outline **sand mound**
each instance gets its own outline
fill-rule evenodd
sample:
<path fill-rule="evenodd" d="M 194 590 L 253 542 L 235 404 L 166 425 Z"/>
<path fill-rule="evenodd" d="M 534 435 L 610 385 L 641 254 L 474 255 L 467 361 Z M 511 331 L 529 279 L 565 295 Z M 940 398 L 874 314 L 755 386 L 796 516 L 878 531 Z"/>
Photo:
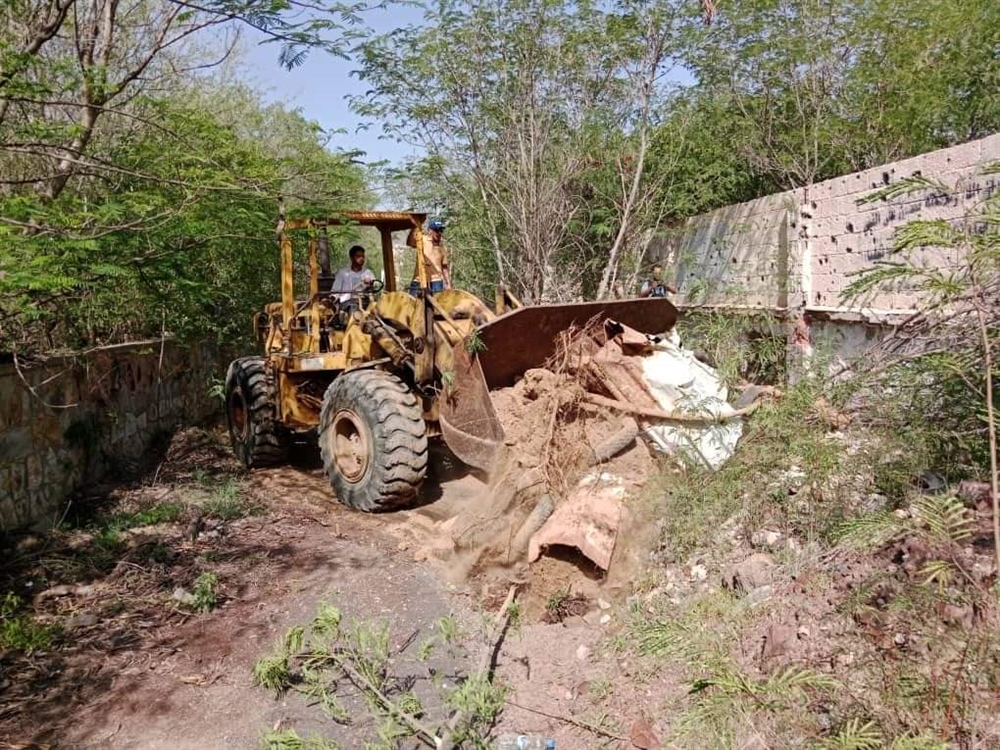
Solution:
<path fill-rule="evenodd" d="M 655 404 L 650 395 L 642 391 L 640 370 L 623 361 L 622 345 L 601 330 L 574 331 L 565 336 L 555 357 L 543 368 L 529 370 L 511 387 L 491 392 L 492 401 L 505 432 L 505 443 L 485 488 L 462 502 L 453 515 L 435 524 L 434 556 L 444 559 L 453 578 L 463 580 L 483 575 L 507 577 L 523 575 L 531 539 L 563 505 L 583 495 L 595 495 L 594 484 L 598 475 L 606 485 L 609 478 L 621 491 L 614 495 L 619 498 L 642 485 L 655 468 L 655 460 L 637 435 L 638 429 L 632 417 L 587 403 L 586 395 L 593 392 L 610 397 L 628 397 L 637 403 Z M 608 529 L 610 545 L 615 546 L 616 529 Z M 612 511 L 620 522 L 622 511 Z"/>

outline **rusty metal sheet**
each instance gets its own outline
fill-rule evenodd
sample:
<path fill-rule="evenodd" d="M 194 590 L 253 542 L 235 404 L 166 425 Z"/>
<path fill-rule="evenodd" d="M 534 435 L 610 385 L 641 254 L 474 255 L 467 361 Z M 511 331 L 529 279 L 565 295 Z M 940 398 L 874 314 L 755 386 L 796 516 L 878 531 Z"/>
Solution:
<path fill-rule="evenodd" d="M 587 477 L 572 494 L 557 506 L 554 512 L 536 533 L 529 539 L 528 562 L 535 562 L 548 547 L 563 546 L 577 549 L 597 566 L 606 571 L 610 569 L 619 530 L 625 513 L 624 490 L 621 480 L 610 475 Z"/>
<path fill-rule="evenodd" d="M 526 370 L 542 366 L 554 352 L 558 335 L 573 326 L 582 327 L 595 317 L 603 320 L 612 319 L 643 333 L 660 334 L 672 329 L 677 319 L 677 310 L 668 299 L 654 298 L 527 306 L 501 316 L 479 328 L 480 337 L 487 348 L 479 356 L 486 381 L 490 389 L 511 386 Z"/>

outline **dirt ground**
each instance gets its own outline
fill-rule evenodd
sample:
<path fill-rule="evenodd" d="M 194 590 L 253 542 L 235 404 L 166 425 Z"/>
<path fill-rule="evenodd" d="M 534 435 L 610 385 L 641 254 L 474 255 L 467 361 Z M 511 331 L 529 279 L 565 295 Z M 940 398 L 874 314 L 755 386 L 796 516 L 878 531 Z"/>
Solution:
<path fill-rule="evenodd" d="M 228 457 L 221 432 L 200 433 L 198 449 L 168 457 L 143 478 L 124 487 L 104 489 L 95 500 L 108 513 L 130 507 L 136 497 L 189 503 L 193 484 L 231 481 L 241 497 L 256 504 L 253 515 L 222 521 L 205 520 L 192 540 L 186 512 L 174 521 L 127 531 L 128 542 L 104 566 L 74 564 L 79 530 L 21 541 L 4 575 L 6 587 L 34 596 L 35 613 L 62 626 L 64 635 L 54 648 L 27 655 L 0 652 L 0 746 L 99 749 L 258 748 L 265 730 L 293 727 L 300 735 L 321 734 L 348 748 L 362 748 L 376 733 L 368 718 L 340 727 L 295 693 L 279 698 L 252 683 L 251 668 L 290 627 L 309 622 L 320 602 L 334 602 L 348 618 L 390 622 L 394 650 L 420 642 L 441 616 L 452 615 L 460 625 L 464 648 L 437 667 L 445 674 L 459 675 L 472 668 L 482 646 L 477 639 L 484 612 L 496 609 L 508 582 L 496 579 L 456 584 L 443 561 L 433 555 L 434 527 L 487 489 L 485 485 L 439 454 L 425 506 L 397 514 L 373 516 L 350 511 L 335 502 L 317 458 L 307 453 L 295 465 L 243 475 Z M 584 714 L 596 705 L 586 681 L 603 684 L 622 670 L 616 661 L 599 659 L 594 649 L 616 622 L 599 605 L 602 581 L 579 573 L 575 560 L 546 559 L 523 589 L 524 616 L 499 656 L 499 675 L 512 689 L 497 731 L 538 732 L 557 740 L 559 748 L 603 747 L 594 734 L 555 716 Z M 211 570 L 219 579 L 219 602 L 211 612 L 195 613 L 181 607 L 172 595 L 178 585 L 189 589 L 198 570 Z M 549 599 L 571 593 L 578 596 L 580 613 L 560 622 L 542 623 Z M 641 707 L 623 704 L 619 731 Z"/>

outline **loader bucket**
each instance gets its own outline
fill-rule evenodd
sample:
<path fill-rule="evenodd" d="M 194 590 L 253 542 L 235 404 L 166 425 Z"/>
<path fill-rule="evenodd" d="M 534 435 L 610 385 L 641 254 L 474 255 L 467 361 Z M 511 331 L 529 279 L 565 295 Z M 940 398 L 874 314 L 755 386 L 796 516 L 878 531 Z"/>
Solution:
<path fill-rule="evenodd" d="M 486 349 L 478 354 L 487 387 L 492 389 L 510 386 L 529 369 L 541 367 L 554 354 L 559 334 L 573 327 L 582 328 L 592 320 L 614 320 L 643 333 L 662 334 L 672 329 L 677 319 L 677 310 L 667 299 L 661 298 L 637 299 L 528 306 L 520 308 L 486 323 L 478 329 L 480 338 Z"/>
<path fill-rule="evenodd" d="M 503 430 L 492 403 L 478 358 L 468 352 L 464 345 L 458 345 L 453 352 L 453 376 L 450 383 L 446 383 L 439 401 L 439 421 L 443 437 L 450 450 L 463 462 L 473 467 L 488 471 L 492 468 L 497 450 L 504 440 Z"/>
<path fill-rule="evenodd" d="M 493 467 L 498 451 L 504 440 L 504 433 L 489 394 L 489 390 L 509 386 L 529 369 L 540 367 L 554 354 L 558 335 L 574 326 L 581 328 L 593 320 L 615 320 L 644 333 L 658 334 L 668 332 L 676 322 L 677 311 L 669 301 L 661 298 L 522 307 L 478 327 L 478 336 L 485 348 L 473 355 L 462 345 L 454 347 L 451 383 L 447 383 L 439 403 L 442 435 L 450 450 L 466 464 L 487 471 Z"/>

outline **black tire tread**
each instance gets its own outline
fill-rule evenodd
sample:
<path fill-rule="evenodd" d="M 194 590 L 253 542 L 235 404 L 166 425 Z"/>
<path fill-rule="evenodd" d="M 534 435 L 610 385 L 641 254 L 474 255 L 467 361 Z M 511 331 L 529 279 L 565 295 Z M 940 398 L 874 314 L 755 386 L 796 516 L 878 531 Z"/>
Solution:
<path fill-rule="evenodd" d="M 241 380 L 248 412 L 246 416 L 250 424 L 249 443 L 241 448 L 237 445 L 234 436 L 234 450 L 248 468 L 257 468 L 281 464 L 287 460 L 289 445 L 289 435 L 287 430 L 276 418 L 274 407 L 268 392 L 264 357 L 247 357 L 234 361 L 227 384 L 227 398 L 233 387 L 240 387 Z"/>
<path fill-rule="evenodd" d="M 428 458 L 428 444 L 421 406 L 416 397 L 403 382 L 390 373 L 378 370 L 365 370 L 340 376 L 328 388 L 324 397 L 319 430 L 319 441 L 324 466 L 339 501 L 353 508 L 369 512 L 391 510 L 412 503 L 416 498 L 426 475 Z M 332 453 L 332 438 L 327 438 L 326 434 L 336 412 L 347 405 L 362 418 L 366 419 L 374 441 L 368 478 L 355 484 L 346 481 L 338 474 Z"/>

